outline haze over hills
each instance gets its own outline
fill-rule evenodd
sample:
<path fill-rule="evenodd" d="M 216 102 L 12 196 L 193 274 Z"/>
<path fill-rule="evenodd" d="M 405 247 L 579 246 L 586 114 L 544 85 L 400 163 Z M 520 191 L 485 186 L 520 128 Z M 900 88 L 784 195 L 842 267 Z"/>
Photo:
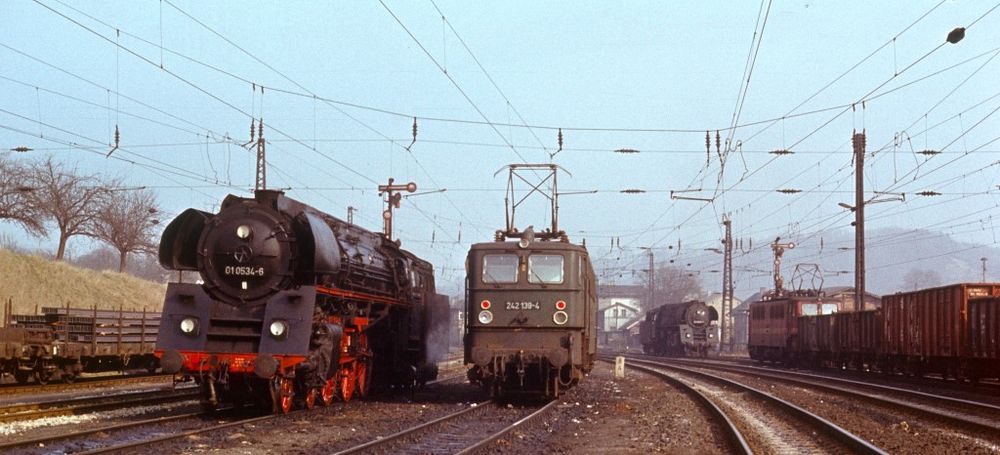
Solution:
<path fill-rule="evenodd" d="M 961 242 L 944 233 L 920 229 L 885 228 L 868 231 L 866 238 L 866 275 L 867 291 L 882 294 L 960 282 L 978 282 L 982 280 L 982 258 L 986 257 L 986 281 L 1000 281 L 1000 252 L 995 245 L 984 245 Z M 797 243 L 796 247 L 785 252 L 781 265 L 786 287 L 794 287 L 793 276 L 797 264 L 818 264 L 824 273 L 822 285 L 825 289 L 834 286 L 853 286 L 854 274 L 853 230 L 845 229 L 816 238 L 800 239 L 782 237 L 782 242 L 792 241 Z M 741 299 L 747 297 L 763 288 L 773 288 L 773 255 L 771 249 L 760 246 L 775 241 L 771 239 L 753 239 L 754 250 L 744 255 L 737 251 L 733 258 L 735 295 Z M 721 256 L 711 254 L 684 264 L 687 269 L 700 272 L 702 286 L 706 292 L 719 292 L 721 288 L 722 274 L 714 271 L 721 269 Z M 810 278 L 806 277 L 801 287 L 810 288 Z"/>
<path fill-rule="evenodd" d="M 1000 281 L 1000 250 L 992 246 L 959 242 L 947 234 L 925 230 L 909 230 L 897 228 L 870 231 L 866 237 L 866 286 L 868 291 L 878 294 L 888 293 L 960 282 L 977 282 L 982 280 L 982 257 L 987 259 L 986 280 Z M 853 286 L 854 270 L 853 232 L 845 229 L 823 239 L 821 269 L 828 273 L 842 272 L 838 275 L 825 276 L 824 286 Z M 795 264 L 801 262 L 815 262 L 821 253 L 819 242 L 809 241 L 786 254 L 783 269 L 787 283 Z M 760 259 L 770 264 L 772 256 L 769 250 L 759 255 Z M 770 284 L 770 280 L 756 278 L 752 283 Z M 849 249 L 836 249 L 849 244 Z"/>

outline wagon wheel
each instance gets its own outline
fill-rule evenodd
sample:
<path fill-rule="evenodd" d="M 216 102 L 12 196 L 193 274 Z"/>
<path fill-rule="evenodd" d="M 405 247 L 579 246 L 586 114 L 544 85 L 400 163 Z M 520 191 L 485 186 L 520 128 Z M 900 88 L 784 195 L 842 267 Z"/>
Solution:
<path fill-rule="evenodd" d="M 334 403 L 336 384 L 336 380 L 332 378 L 326 381 L 322 388 L 320 392 L 323 404 L 326 406 L 330 406 Z"/>
<path fill-rule="evenodd" d="M 314 388 L 310 388 L 307 393 L 305 400 L 305 404 L 306 408 L 310 410 L 314 409 L 316 403 L 317 397 L 319 394 L 318 389 Z"/>
<path fill-rule="evenodd" d="M 31 371 L 17 369 L 19 370 L 15 370 L 14 375 L 15 379 L 18 384 L 23 385 L 27 383 L 31 375 Z"/>
<path fill-rule="evenodd" d="M 51 378 L 51 373 L 44 370 L 39 369 L 34 371 L 34 377 L 37 383 L 43 385 L 47 384 Z"/>
<path fill-rule="evenodd" d="M 339 389 L 340 395 L 344 402 L 350 401 L 356 388 L 356 375 L 352 369 L 343 368 L 340 372 L 339 377 Z"/>

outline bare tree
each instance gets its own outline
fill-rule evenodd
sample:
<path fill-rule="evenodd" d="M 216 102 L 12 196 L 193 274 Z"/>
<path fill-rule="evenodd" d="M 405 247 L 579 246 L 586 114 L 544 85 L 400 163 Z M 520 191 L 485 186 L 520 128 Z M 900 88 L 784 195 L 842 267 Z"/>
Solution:
<path fill-rule="evenodd" d="M 696 276 L 680 268 L 672 266 L 662 266 L 657 269 L 655 278 L 654 289 L 655 292 L 654 303 L 643 309 L 648 311 L 660 305 L 668 303 L 678 303 L 702 297 L 703 291 L 700 282 Z"/>
<path fill-rule="evenodd" d="M 100 211 L 95 220 L 94 227 L 94 236 L 104 241 L 116 249 L 119 254 L 119 272 L 125 272 L 126 261 L 128 253 L 152 252 L 156 249 L 153 241 L 154 229 L 158 222 L 157 218 L 158 210 L 155 195 L 147 189 L 130 189 L 116 188 L 109 191 L 108 196 L 102 199 Z"/>
<path fill-rule="evenodd" d="M 63 260 L 69 238 L 80 235 L 93 236 L 93 225 L 100 208 L 99 200 L 108 193 L 95 176 L 77 174 L 75 169 L 66 172 L 62 164 L 55 163 L 50 156 L 46 161 L 31 165 L 28 174 L 28 185 L 35 190 L 26 193 L 30 204 L 42 215 L 44 221 L 53 221 L 59 230 L 59 242 L 55 260 Z"/>
<path fill-rule="evenodd" d="M 6 220 L 22 225 L 31 235 L 43 236 L 45 232 L 41 216 L 28 196 L 35 188 L 29 185 L 29 168 L 9 159 L 4 153 L 0 158 L 0 220 Z"/>
<path fill-rule="evenodd" d="M 902 290 L 906 291 L 937 286 L 943 283 L 943 279 L 938 271 L 930 269 L 911 269 L 903 276 Z"/>

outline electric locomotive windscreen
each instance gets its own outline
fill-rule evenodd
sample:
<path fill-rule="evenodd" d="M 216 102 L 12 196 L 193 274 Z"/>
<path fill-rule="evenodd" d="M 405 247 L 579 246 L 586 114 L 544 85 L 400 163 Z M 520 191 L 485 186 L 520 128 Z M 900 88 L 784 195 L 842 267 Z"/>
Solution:
<path fill-rule="evenodd" d="M 518 256 L 515 254 L 489 254 L 484 256 L 483 261 L 483 282 L 492 284 L 497 283 L 516 283 L 518 278 Z"/>
<path fill-rule="evenodd" d="M 531 254 L 528 259 L 528 282 L 533 283 L 558 284 L 563 282 L 564 260 L 563 255 L 535 254 Z"/>

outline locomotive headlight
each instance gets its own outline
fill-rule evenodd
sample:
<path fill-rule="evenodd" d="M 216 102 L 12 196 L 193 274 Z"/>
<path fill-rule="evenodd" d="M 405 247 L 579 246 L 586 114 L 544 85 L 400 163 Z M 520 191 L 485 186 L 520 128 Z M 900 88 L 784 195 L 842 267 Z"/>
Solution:
<path fill-rule="evenodd" d="M 687 338 L 691 338 L 692 334 L 691 336 L 691 333 L 685 333 L 685 337 Z"/>
<path fill-rule="evenodd" d="M 553 314 L 553 322 L 558 325 L 562 325 L 568 323 L 568 314 L 564 311 L 558 311 Z"/>
<path fill-rule="evenodd" d="M 287 332 L 288 327 L 286 322 L 281 320 L 275 320 L 270 324 L 269 329 L 270 334 L 274 337 L 277 338 L 283 337 Z"/>
<path fill-rule="evenodd" d="M 191 317 L 186 317 L 180 321 L 179 327 L 182 332 L 189 335 L 196 335 L 198 328 L 198 322 L 197 318 Z"/>
<path fill-rule="evenodd" d="M 492 312 L 486 310 L 479 312 L 478 318 L 479 322 L 483 324 L 488 324 L 492 322 L 493 320 L 493 316 Z"/>
<path fill-rule="evenodd" d="M 236 232 L 237 237 L 241 239 L 247 239 L 252 235 L 252 230 L 250 226 L 246 225 L 241 225 L 237 227 Z"/>

